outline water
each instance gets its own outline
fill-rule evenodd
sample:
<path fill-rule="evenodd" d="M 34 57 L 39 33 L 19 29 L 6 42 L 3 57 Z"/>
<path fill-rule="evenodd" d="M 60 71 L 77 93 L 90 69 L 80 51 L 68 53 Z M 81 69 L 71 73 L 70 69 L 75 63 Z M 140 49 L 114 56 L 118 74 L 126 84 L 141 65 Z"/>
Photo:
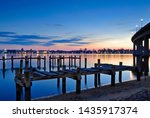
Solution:
<path fill-rule="evenodd" d="M 12 100 L 10 101 L 16 100 L 16 86 L 14 80 L 15 70 L 11 70 L 11 61 L 9 60 L 10 61 L 6 61 L 6 69 L 5 73 L 3 73 L 2 68 L 2 61 L 0 61 L 0 100 L 8 100 L 6 101 Z M 81 55 L 82 61 L 82 67 L 84 67 L 84 58 L 87 58 L 87 67 L 94 67 L 94 63 L 98 62 L 97 61 L 97 59 L 101 59 L 101 63 L 119 64 L 119 62 L 123 62 L 123 65 L 128 65 L 132 66 L 133 62 L 133 58 L 132 55 L 123 55 L 115 54 L 117 55 L 101 54 L 83 54 Z M 57 86 L 57 79 L 53 79 L 51 80 L 35 81 L 32 83 L 31 94 L 31 98 L 33 99 L 41 97 L 59 95 L 57 94 L 62 94 L 61 89 L 62 88 L 61 84 L 62 80 L 60 78 L 60 87 Z M 94 88 L 94 75 L 88 75 L 87 78 L 87 83 L 85 83 L 85 79 L 83 75 L 82 77 L 81 86 L 82 90 L 85 89 Z M 76 90 L 75 80 L 69 78 L 68 77 L 66 82 L 67 88 L 66 86 L 67 93 L 72 92 Z M 136 79 L 132 72 L 128 71 L 124 71 L 122 74 L 122 77 L 123 81 L 127 81 Z M 110 84 L 111 76 L 103 74 L 101 74 L 101 83 L 102 87 L 104 85 Z M 19 67 L 20 63 L 19 60 L 15 60 L 14 63 L 14 68 L 15 68 Z M 49 71 L 48 59 L 49 55 L 40 55 L 42 56 L 46 56 L 47 60 L 46 70 Z M 2 56 L 5 56 L 7 58 L 11 57 L 12 55 L 8 55 L 7 54 L 3 55 L 0 55 L 0 58 L 2 58 Z M 36 67 L 36 61 L 32 61 L 32 66 L 35 67 Z M 118 82 L 118 73 L 116 73 L 116 82 Z M 19 55 L 13 55 L 15 57 L 22 57 Z M 22 100 L 24 100 L 24 95 L 23 93 L 22 96 Z M 35 56 L 39 56 L 37 55 L 32 55 Z M 43 62 L 42 65 L 43 67 Z M 24 93 L 24 89 L 23 92 Z"/>

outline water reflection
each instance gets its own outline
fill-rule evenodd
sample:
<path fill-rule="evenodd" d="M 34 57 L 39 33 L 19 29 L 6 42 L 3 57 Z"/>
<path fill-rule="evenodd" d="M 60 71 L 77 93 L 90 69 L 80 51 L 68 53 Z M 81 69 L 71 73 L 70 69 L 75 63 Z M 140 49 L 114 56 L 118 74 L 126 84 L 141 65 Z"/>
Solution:
<path fill-rule="evenodd" d="M 18 100 L 23 98 L 23 94 L 24 92 L 23 88 L 21 91 L 16 92 L 16 85 L 14 81 L 14 71 L 12 71 L 11 66 L 11 61 L 8 60 L 6 64 L 6 69 L 7 71 L 0 70 L 0 91 L 1 97 L 0 95 L 0 100 Z M 54 80 L 49 80 L 33 82 L 33 84 L 31 90 L 31 97 L 34 98 L 45 96 L 55 95 L 63 93 L 62 92 L 62 79 L 52 79 Z M 123 62 L 123 65 L 131 65 L 132 67 L 133 59 L 132 55 L 122 55 L 118 54 L 114 55 L 107 54 L 101 55 L 103 54 L 86 54 L 88 55 L 82 54 L 81 56 L 82 58 L 81 62 L 82 61 L 81 66 L 84 67 L 84 58 L 87 58 L 87 67 L 93 67 L 95 62 L 96 64 L 97 62 L 97 60 L 100 59 L 102 63 L 117 64 L 118 66 L 119 62 Z M 88 89 L 92 87 L 94 87 L 94 75 L 89 75 L 87 76 L 82 76 L 81 89 Z M 66 92 L 75 91 L 75 81 L 71 79 L 67 78 L 66 81 L 67 86 L 66 88 Z M 128 71 L 128 72 L 123 73 L 123 81 L 129 80 L 133 80 L 136 78 L 135 77 L 134 73 Z M 101 75 L 101 81 L 97 81 L 103 85 L 110 84 L 110 76 L 102 74 Z M 33 57 L 38 55 L 42 57 L 45 56 L 47 61 L 46 70 L 49 71 L 48 58 L 50 55 L 45 55 L 47 54 L 42 55 L 38 54 L 34 54 Z M 14 68 L 16 68 L 20 66 L 20 62 L 19 60 L 15 60 L 14 63 Z M 32 61 L 32 66 L 35 67 L 36 67 L 37 62 L 36 61 Z M 6 54 L 7 59 L 8 58 L 12 56 L 12 55 Z M 19 55 L 13 55 L 15 57 L 20 57 L 21 55 L 17 54 Z M 58 54 L 52 54 L 51 56 L 58 56 Z M 56 60 L 53 60 L 52 63 L 57 63 Z M 69 64 L 69 63 L 66 59 L 65 64 Z M 64 56 L 71 56 L 71 54 L 67 54 Z M 118 74 L 117 72 L 116 75 L 116 79 L 117 81 Z M 7 89 L 8 93 L 4 92 L 5 89 L 6 91 Z M 2 61 L 0 61 L 0 65 L 2 65 Z M 53 70 L 56 70 L 55 66 L 54 68 L 53 66 Z M 1 59 L 3 55 L 0 55 L 0 57 Z M 41 65 L 43 65 L 43 62 L 41 62 Z M 27 54 L 23 55 L 26 56 L 26 55 Z M 11 93 L 12 95 L 9 94 Z"/>

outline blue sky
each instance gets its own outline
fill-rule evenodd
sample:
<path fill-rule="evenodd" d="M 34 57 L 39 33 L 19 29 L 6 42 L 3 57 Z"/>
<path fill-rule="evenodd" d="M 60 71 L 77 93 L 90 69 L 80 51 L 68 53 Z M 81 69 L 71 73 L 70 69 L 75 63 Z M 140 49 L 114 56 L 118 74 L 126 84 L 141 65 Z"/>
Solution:
<path fill-rule="evenodd" d="M 136 32 L 136 25 L 141 26 L 140 18 L 144 19 L 143 25 L 150 21 L 149 13 L 150 14 L 150 0 L 0 0 L 0 50 L 5 48 L 10 49 L 18 49 L 22 48 L 29 49 L 62 49 L 67 50 L 85 48 L 91 49 L 110 48 L 132 48 L 131 36 L 134 35 L 130 32 Z"/>

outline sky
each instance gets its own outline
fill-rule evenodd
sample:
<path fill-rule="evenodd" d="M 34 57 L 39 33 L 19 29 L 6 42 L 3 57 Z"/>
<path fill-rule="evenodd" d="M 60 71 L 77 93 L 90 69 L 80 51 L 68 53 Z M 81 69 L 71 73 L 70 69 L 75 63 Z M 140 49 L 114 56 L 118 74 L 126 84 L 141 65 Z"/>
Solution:
<path fill-rule="evenodd" d="M 115 48 L 113 49 L 127 48 L 132 49 L 132 45 L 131 38 L 135 32 L 150 21 L 150 0 L 0 0 L 0 49 L 22 49 L 20 48 L 29 49 L 34 49 L 59 50 L 63 50 L 88 49 L 92 49 Z M 141 23 L 141 18 L 143 20 Z M 135 26 L 138 25 L 138 27 Z"/>

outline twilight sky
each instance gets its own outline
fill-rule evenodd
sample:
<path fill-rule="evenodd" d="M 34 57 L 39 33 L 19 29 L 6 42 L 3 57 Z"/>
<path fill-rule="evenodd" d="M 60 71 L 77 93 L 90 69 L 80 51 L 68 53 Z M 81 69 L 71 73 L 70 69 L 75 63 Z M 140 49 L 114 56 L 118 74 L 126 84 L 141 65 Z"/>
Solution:
<path fill-rule="evenodd" d="M 10 49 L 21 49 L 22 47 L 25 49 L 55 49 L 53 50 L 61 49 L 65 50 L 80 49 L 88 48 L 89 49 L 114 48 L 132 48 L 131 38 L 134 32 L 142 25 L 148 23 L 150 20 L 150 0 L 0 0 L 0 50 L 5 48 Z M 145 20 L 141 23 L 140 19 L 144 19 Z M 138 28 L 134 27 L 138 24 Z"/>

